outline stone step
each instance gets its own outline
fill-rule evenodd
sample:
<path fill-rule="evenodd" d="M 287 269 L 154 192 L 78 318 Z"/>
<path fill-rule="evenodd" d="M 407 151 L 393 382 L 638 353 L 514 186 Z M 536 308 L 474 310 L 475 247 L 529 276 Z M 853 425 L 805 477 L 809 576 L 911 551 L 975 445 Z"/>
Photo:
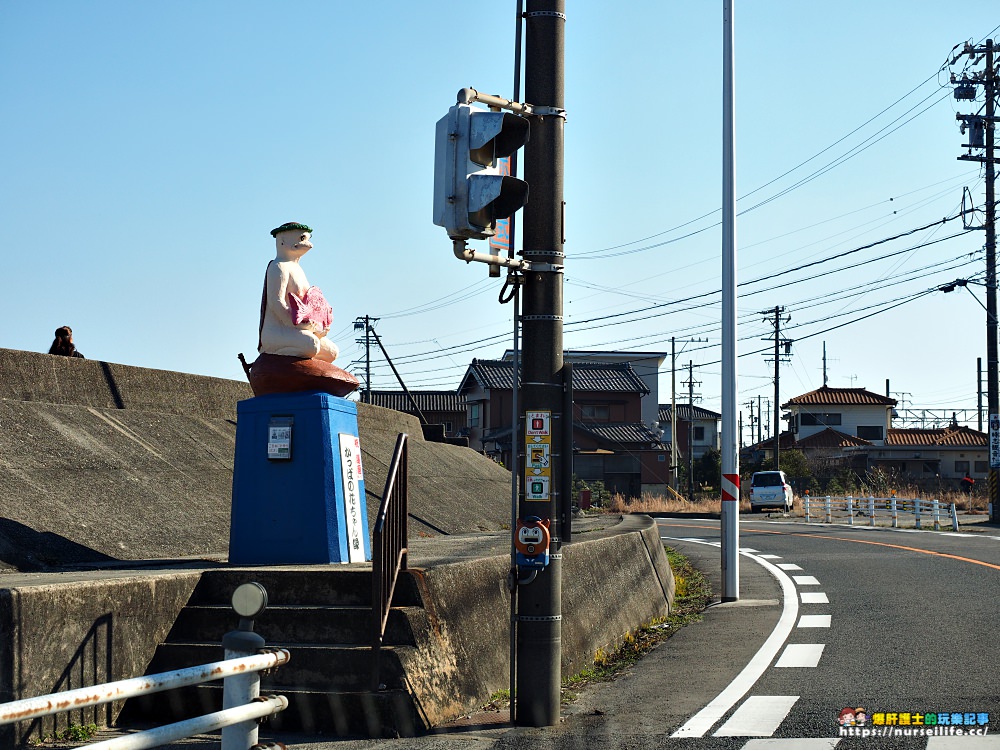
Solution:
<path fill-rule="evenodd" d="M 272 691 L 286 687 L 304 690 L 329 691 L 362 691 L 369 688 L 371 672 L 371 651 L 370 647 L 351 644 L 297 644 L 285 646 L 290 652 L 290 662 L 262 675 L 262 684 Z M 223 660 L 222 646 L 196 643 L 166 643 L 159 646 L 145 673 L 152 674 Z M 389 690 L 405 687 L 404 671 L 400 661 L 400 650 L 414 648 L 410 646 L 382 648 L 380 680 Z"/>
<path fill-rule="evenodd" d="M 370 607 L 346 607 L 292 605 L 288 606 L 269 606 L 254 622 L 254 630 L 264 637 L 269 645 L 284 646 L 297 643 L 348 643 L 367 646 L 371 641 L 372 616 Z M 167 642 L 179 642 L 219 644 L 224 634 L 238 626 L 239 618 L 229 606 L 188 605 L 183 609 L 167 637 Z M 419 618 L 421 613 L 417 607 L 390 609 L 383 641 L 385 645 L 416 645 L 409 617 Z"/>
<path fill-rule="evenodd" d="M 261 727 L 261 736 L 273 736 L 281 732 L 298 732 L 339 737 L 384 737 L 415 736 L 428 728 L 421 718 L 410 695 L 403 689 L 386 690 L 375 693 L 363 691 L 305 691 L 292 688 L 262 688 L 261 695 L 281 694 L 290 700 L 287 709 L 268 718 Z M 222 706 L 222 688 L 219 683 L 178 689 L 128 700 L 119 717 L 119 724 L 145 725 L 180 721 L 220 710 Z"/>
<path fill-rule="evenodd" d="M 205 571 L 188 602 L 192 605 L 229 605 L 234 590 L 240 585 L 251 581 L 259 583 L 268 591 L 268 606 L 372 606 L 372 569 L 346 569 L 335 567 L 312 566 L 308 569 L 230 569 Z M 412 576 L 405 572 L 398 579 L 393 599 L 393 606 L 422 606 L 421 597 Z"/>

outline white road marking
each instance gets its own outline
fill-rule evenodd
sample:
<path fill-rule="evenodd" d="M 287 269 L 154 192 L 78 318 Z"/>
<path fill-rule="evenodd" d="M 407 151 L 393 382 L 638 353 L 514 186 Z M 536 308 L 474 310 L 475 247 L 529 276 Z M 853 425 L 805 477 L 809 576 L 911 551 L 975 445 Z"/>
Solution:
<path fill-rule="evenodd" d="M 819 581 L 815 577 L 811 576 L 804 576 L 793 576 L 794 582 L 798 585 L 819 585 Z"/>
<path fill-rule="evenodd" d="M 958 737 L 944 736 L 942 737 L 932 737 L 928 738 L 926 750 L 1000 750 L 1000 736 L 966 736 Z"/>
<path fill-rule="evenodd" d="M 826 644 L 788 644 L 775 665 L 776 668 L 801 668 L 817 667 Z"/>
<path fill-rule="evenodd" d="M 761 554 L 763 555 L 758 555 L 763 559 L 770 560 L 774 560 L 781 559 L 781 556 L 772 554 Z"/>
<path fill-rule="evenodd" d="M 740 547 L 739 550 L 741 552 L 752 553 L 756 553 L 759 551 L 757 550 L 752 548 L 746 547 Z"/>
<path fill-rule="evenodd" d="M 831 750 L 837 746 L 841 738 L 822 738 L 752 739 L 744 745 L 742 750 L 820 750 L 827 749 Z"/>
<path fill-rule="evenodd" d="M 797 628 L 829 628 L 831 625 L 831 615 L 801 615 Z"/>
<path fill-rule="evenodd" d="M 673 733 L 672 737 L 702 737 L 749 691 L 770 665 L 792 631 L 798 615 L 798 599 L 797 592 L 789 576 L 767 560 L 755 555 L 744 553 L 746 557 L 760 564 L 776 578 L 782 590 L 783 608 L 777 624 L 758 651 L 730 684 L 715 698 Z"/>
<path fill-rule="evenodd" d="M 799 565 L 790 563 L 779 563 L 778 566 L 781 569 L 787 571 L 801 571 L 802 569 Z"/>
<path fill-rule="evenodd" d="M 731 717 L 713 736 L 753 736 L 768 737 L 772 735 L 790 711 L 794 704 L 798 700 L 798 696 L 752 696 L 747 698 Z"/>
<path fill-rule="evenodd" d="M 822 592 L 800 592 L 801 602 L 804 604 L 824 604 L 829 603 L 827 595 Z"/>

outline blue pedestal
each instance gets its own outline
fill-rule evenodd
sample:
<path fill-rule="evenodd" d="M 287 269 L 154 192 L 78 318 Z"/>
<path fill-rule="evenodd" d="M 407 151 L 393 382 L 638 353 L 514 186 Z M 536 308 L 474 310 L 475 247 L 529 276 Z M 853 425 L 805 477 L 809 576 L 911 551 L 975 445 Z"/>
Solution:
<path fill-rule="evenodd" d="M 363 473 L 358 435 L 356 405 L 349 400 L 317 392 L 265 395 L 238 402 L 229 559 L 231 564 L 317 564 L 361 562 L 371 559 Z"/>

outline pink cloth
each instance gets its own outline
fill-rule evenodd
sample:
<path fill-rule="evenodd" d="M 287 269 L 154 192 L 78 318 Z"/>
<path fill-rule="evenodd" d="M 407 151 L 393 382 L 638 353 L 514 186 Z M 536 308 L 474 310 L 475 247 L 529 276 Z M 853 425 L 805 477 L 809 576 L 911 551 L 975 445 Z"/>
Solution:
<path fill-rule="evenodd" d="M 289 304 L 292 314 L 293 324 L 298 325 L 304 322 L 309 322 L 321 331 L 328 331 L 331 325 L 333 317 L 331 308 L 320 289 L 313 285 L 305 293 L 301 299 L 293 293 L 289 292 Z"/>

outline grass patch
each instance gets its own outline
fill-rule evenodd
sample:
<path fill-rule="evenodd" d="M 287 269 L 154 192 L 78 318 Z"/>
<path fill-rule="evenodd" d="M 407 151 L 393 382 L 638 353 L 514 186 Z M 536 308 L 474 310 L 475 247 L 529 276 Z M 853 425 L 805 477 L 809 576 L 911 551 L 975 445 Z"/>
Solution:
<path fill-rule="evenodd" d="M 576 690 L 589 684 L 613 680 L 684 626 L 701 620 L 703 611 L 712 599 L 712 590 L 708 581 L 690 562 L 685 556 L 669 547 L 664 547 L 675 578 L 675 597 L 673 609 L 668 616 L 656 618 L 625 635 L 620 645 L 612 651 L 598 649 L 592 666 L 563 680 L 562 695 L 563 702 L 570 702 L 576 699 Z"/>

